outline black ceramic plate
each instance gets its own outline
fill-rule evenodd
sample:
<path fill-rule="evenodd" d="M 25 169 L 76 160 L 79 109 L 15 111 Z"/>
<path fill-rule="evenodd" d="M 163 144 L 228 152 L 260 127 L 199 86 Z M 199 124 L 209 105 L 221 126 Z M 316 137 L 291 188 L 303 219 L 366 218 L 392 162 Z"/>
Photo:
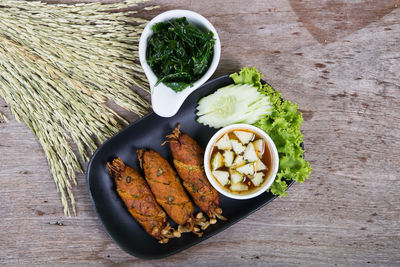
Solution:
<path fill-rule="evenodd" d="M 152 113 L 135 122 L 108 140 L 94 153 L 88 166 L 87 175 L 88 190 L 96 211 L 107 232 L 117 243 L 123 249 L 132 255 L 140 258 L 153 259 L 166 257 L 190 247 L 226 229 L 230 226 L 262 207 L 276 197 L 270 193 L 265 193 L 255 198 L 247 200 L 235 200 L 222 196 L 220 205 L 223 210 L 223 215 L 229 219 L 225 221 L 218 221 L 216 225 L 211 225 L 204 233 L 203 237 L 199 238 L 193 234 L 189 233 L 184 234 L 178 239 L 170 239 L 167 244 L 160 244 L 146 233 L 130 214 L 117 194 L 114 183 L 108 173 L 105 163 L 116 157 L 121 157 L 124 162 L 140 171 L 136 151 L 141 148 L 150 148 L 157 151 L 171 162 L 171 156 L 168 145 L 160 146 L 167 135 L 181 122 L 181 131 L 186 132 L 196 140 L 205 149 L 208 141 L 217 130 L 201 125 L 196 122 L 195 108 L 199 99 L 213 92 L 219 88 L 233 83 L 232 79 L 227 75 L 208 82 L 191 94 L 175 116 L 168 118 L 164 118 Z"/>

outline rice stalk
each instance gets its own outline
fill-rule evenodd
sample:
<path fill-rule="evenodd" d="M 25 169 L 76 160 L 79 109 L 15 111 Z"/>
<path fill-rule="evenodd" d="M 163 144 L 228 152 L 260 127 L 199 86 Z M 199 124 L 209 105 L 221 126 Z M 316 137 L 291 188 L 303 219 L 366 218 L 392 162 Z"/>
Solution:
<path fill-rule="evenodd" d="M 141 116 L 147 113 L 150 107 L 149 103 L 130 87 L 134 85 L 148 92 L 148 83 L 141 69 L 138 57 L 138 42 L 142 31 L 147 21 L 137 16 L 138 11 L 151 10 L 158 6 L 137 7 L 147 0 L 128 0 L 123 2 L 110 4 L 94 3 L 85 3 L 69 5 L 61 4 L 48 4 L 36 1 L 2 0 L 0 4 L 0 94 L 10 106 L 11 111 L 18 121 L 24 121 L 36 136 L 43 148 L 55 183 L 60 193 L 65 215 L 76 215 L 75 200 L 72 190 L 72 185 L 77 183 L 76 172 L 83 172 L 78 156 L 74 153 L 70 143 L 74 143 L 81 158 L 86 162 L 97 147 L 98 141 L 102 142 L 120 130 L 128 122 L 104 104 L 108 100 L 113 101 L 120 106 Z M 7 121 L 6 117 L 0 113 L 0 119 Z"/>
<path fill-rule="evenodd" d="M 9 122 L 8 118 L 2 113 L 0 111 L 0 123 L 2 119 L 3 122 Z"/>

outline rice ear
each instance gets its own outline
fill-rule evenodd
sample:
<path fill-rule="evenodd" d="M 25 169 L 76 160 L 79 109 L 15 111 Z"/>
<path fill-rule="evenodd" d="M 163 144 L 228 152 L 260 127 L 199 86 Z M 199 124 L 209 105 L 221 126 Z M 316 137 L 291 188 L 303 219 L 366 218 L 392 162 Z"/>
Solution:
<path fill-rule="evenodd" d="M 84 172 L 80 162 L 86 162 L 100 144 L 123 128 L 127 121 L 106 104 L 107 99 L 140 116 L 149 112 L 150 102 L 130 87 L 137 86 L 149 94 L 149 86 L 138 59 L 138 43 L 140 35 L 148 21 L 138 17 L 138 13 L 159 7 L 139 5 L 148 0 L 127 0 L 117 3 L 50 4 L 37 1 L 2 0 L 0 4 L 0 95 L 9 105 L 12 113 L 19 122 L 24 121 L 38 139 L 45 153 L 50 171 L 61 197 L 65 216 L 76 215 L 72 184 L 77 184 L 76 172 Z M 8 119 L 0 114 L 0 121 Z M 76 153 L 72 147 L 78 148 Z"/>

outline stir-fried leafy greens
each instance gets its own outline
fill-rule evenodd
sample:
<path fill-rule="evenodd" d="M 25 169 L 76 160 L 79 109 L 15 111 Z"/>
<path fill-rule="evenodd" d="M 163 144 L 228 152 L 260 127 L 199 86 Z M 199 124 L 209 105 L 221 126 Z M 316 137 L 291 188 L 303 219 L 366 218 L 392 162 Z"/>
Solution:
<path fill-rule="evenodd" d="M 207 70 L 211 62 L 213 55 L 213 47 L 215 42 L 214 35 L 211 31 L 203 31 L 195 26 L 188 23 L 186 17 L 184 17 L 164 22 L 160 22 L 152 26 L 153 34 L 148 41 L 148 45 L 146 53 L 146 58 L 147 62 L 158 78 L 157 84 L 163 83 L 175 91 L 180 92 L 202 77 Z"/>
<path fill-rule="evenodd" d="M 252 68 L 243 68 L 239 73 L 235 73 L 229 76 L 234 80 L 234 84 L 250 84 L 257 87 L 261 93 L 267 95 L 273 107 L 272 114 L 266 114 L 265 117 L 256 122 L 254 125 L 262 129 L 269 135 L 276 145 L 279 155 L 279 170 L 275 180 L 270 189 L 273 194 L 281 196 L 286 196 L 287 183 L 293 180 L 301 183 L 308 179 L 312 171 L 309 163 L 303 157 L 303 150 L 300 145 L 303 141 L 303 136 L 300 130 L 301 124 L 303 120 L 302 115 L 298 110 L 298 105 L 286 100 L 282 100 L 282 95 L 267 84 L 261 85 L 262 74 L 254 67 Z"/>

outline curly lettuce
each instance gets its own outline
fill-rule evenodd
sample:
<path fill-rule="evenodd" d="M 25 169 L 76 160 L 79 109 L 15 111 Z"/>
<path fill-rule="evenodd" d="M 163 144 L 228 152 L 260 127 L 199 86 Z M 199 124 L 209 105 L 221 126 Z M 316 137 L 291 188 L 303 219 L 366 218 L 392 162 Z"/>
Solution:
<path fill-rule="evenodd" d="M 250 84 L 258 88 L 261 93 L 269 97 L 270 101 L 273 106 L 273 110 L 271 114 L 266 114 L 265 117 L 253 124 L 266 132 L 274 142 L 277 148 L 279 155 L 279 169 L 275 181 L 269 189 L 271 193 L 280 197 L 287 196 L 286 190 L 291 180 L 302 183 L 310 176 L 312 169 L 309 163 L 303 157 L 304 150 L 300 147 L 303 140 L 303 136 L 300 130 L 301 124 L 303 121 L 302 113 L 298 111 L 298 105 L 287 100 L 282 100 L 282 94 L 273 89 L 270 85 L 261 83 L 262 74 L 254 67 L 249 68 L 245 67 L 239 73 L 235 73 L 229 76 L 234 80 L 234 84 Z"/>

